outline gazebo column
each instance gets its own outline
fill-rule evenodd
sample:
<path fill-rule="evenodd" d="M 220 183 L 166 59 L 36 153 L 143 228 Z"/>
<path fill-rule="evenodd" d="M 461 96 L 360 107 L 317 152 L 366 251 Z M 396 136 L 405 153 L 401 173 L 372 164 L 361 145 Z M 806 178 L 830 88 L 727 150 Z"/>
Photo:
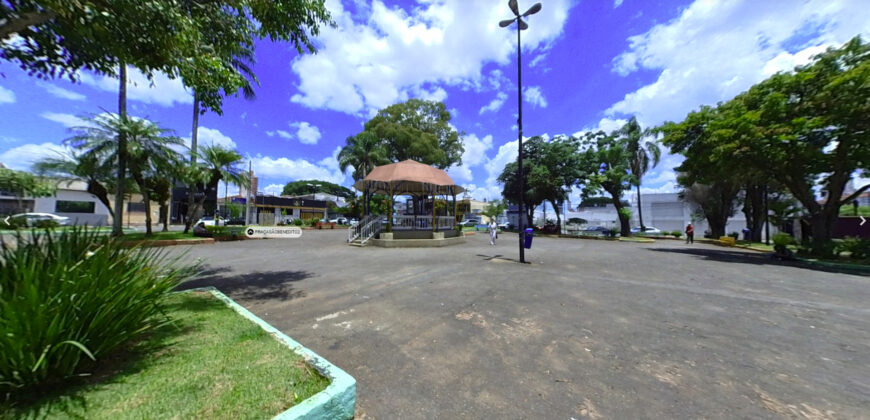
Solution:
<path fill-rule="evenodd" d="M 393 183 L 390 183 L 390 193 L 388 203 L 389 207 L 388 212 L 388 232 L 392 232 L 393 222 L 394 200 L 394 188 Z"/>
<path fill-rule="evenodd" d="M 434 233 L 437 229 L 436 218 L 436 198 L 435 191 L 431 186 L 430 188 L 432 199 L 432 230 Z"/>
<path fill-rule="evenodd" d="M 455 189 L 452 186 L 451 188 L 453 199 L 453 209 L 454 227 L 457 222 L 456 217 L 458 210 L 458 205 L 457 205 Z"/>

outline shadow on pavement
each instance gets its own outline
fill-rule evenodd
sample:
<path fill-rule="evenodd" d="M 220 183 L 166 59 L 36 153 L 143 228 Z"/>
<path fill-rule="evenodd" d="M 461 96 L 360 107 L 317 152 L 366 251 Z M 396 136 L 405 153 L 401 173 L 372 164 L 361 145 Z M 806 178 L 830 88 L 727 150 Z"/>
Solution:
<path fill-rule="evenodd" d="M 238 274 L 206 267 L 197 278 L 183 283 L 177 287 L 178 291 L 202 287 L 212 286 L 234 299 L 250 300 L 255 299 L 268 299 L 289 300 L 307 296 L 304 290 L 294 290 L 292 283 L 313 277 L 313 274 L 305 271 L 287 271 L 253 272 Z"/>
<path fill-rule="evenodd" d="M 644 248 L 648 250 L 657 252 L 678 253 L 697 256 L 707 260 L 736 263 L 762 265 L 768 265 L 794 267 L 830 273 L 851 274 L 856 274 L 854 270 L 836 268 L 817 265 L 799 261 L 783 261 L 772 257 L 772 253 L 745 252 L 702 248 Z"/>

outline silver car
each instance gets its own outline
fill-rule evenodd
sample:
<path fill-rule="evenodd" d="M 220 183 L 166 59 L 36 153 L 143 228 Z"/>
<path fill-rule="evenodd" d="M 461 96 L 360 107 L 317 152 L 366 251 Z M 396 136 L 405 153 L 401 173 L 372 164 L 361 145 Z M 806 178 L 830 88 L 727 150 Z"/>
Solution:
<path fill-rule="evenodd" d="M 22 213 L 6 217 L 3 221 L 8 224 L 11 219 L 23 219 L 26 226 L 31 227 L 35 226 L 39 221 L 52 221 L 62 226 L 68 225 L 70 221 L 69 217 L 60 216 L 49 213 Z"/>

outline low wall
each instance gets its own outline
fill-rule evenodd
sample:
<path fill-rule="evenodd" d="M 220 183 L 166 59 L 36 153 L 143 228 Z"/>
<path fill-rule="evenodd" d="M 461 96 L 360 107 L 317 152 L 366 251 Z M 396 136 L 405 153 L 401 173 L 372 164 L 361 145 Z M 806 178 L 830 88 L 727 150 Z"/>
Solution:
<path fill-rule="evenodd" d="M 432 232 L 421 232 L 427 235 L 421 238 L 405 239 L 396 239 L 396 232 L 383 234 L 377 239 L 371 239 L 370 243 L 376 246 L 390 248 L 430 247 L 440 247 L 465 243 L 465 237 L 454 230 L 451 237 L 446 236 L 447 231 L 434 233 L 435 239 Z M 406 233 L 413 233 L 411 232 L 403 232 Z"/>
<path fill-rule="evenodd" d="M 415 239 L 427 239 L 427 240 L 432 238 L 432 231 L 411 231 L 395 230 L 392 232 L 394 240 Z M 443 233 L 444 238 L 451 238 L 460 236 L 458 231 L 454 230 L 441 230 L 436 233 Z"/>

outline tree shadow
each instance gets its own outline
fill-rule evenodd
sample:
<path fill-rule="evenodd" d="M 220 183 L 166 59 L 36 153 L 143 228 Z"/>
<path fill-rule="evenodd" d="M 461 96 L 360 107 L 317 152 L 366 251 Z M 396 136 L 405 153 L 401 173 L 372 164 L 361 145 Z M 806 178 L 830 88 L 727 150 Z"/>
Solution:
<path fill-rule="evenodd" d="M 175 289 L 179 291 L 211 286 L 216 288 L 233 299 L 246 300 L 254 300 L 275 299 L 283 301 L 305 297 L 307 293 L 303 290 L 295 290 L 293 283 L 313 277 L 312 273 L 305 271 L 279 271 L 261 272 L 257 271 L 240 274 L 233 273 L 228 270 L 205 267 L 196 278 L 182 283 Z"/>
<path fill-rule="evenodd" d="M 734 263 L 760 265 L 767 265 L 793 267 L 829 273 L 848 274 L 862 274 L 862 270 L 824 266 L 801 261 L 785 261 L 774 257 L 772 253 L 766 253 L 735 251 L 722 249 L 696 248 L 659 248 L 647 247 L 646 250 L 658 252 L 677 253 L 695 256 L 707 260 Z"/>

